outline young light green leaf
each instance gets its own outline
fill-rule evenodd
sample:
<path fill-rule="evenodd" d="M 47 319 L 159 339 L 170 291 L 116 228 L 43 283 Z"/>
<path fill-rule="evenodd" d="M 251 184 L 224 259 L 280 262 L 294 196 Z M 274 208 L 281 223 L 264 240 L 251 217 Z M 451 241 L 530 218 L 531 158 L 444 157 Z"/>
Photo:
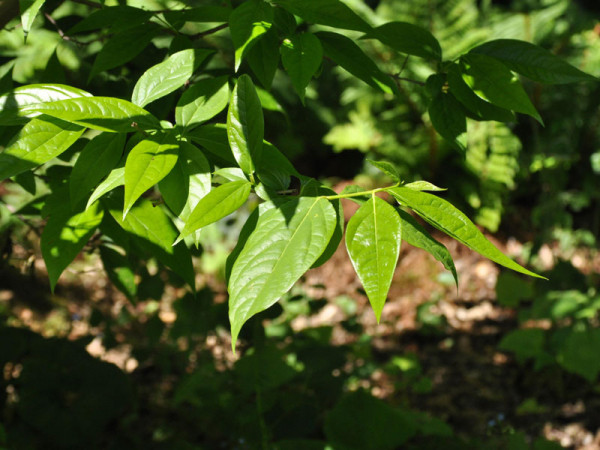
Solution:
<path fill-rule="evenodd" d="M 267 3 L 262 0 L 247 0 L 233 10 L 229 17 L 229 25 L 231 36 L 235 49 L 235 72 L 239 69 L 241 62 L 247 51 L 271 28 L 273 20 L 273 8 Z"/>
<path fill-rule="evenodd" d="M 85 128 L 50 117 L 45 117 L 35 118 L 28 122 L 8 144 L 0 156 L 0 180 L 17 175 L 49 161 L 68 149 L 82 134 Z"/>
<path fill-rule="evenodd" d="M 229 315 L 231 327 L 233 349 L 242 325 L 251 317 L 273 305 L 313 264 L 327 247 L 336 225 L 336 214 L 332 205 L 326 199 L 318 197 L 300 197 L 270 209 L 260 216 L 254 230 L 250 235 L 234 263 L 232 268 L 228 286 L 229 294 Z"/>
<path fill-rule="evenodd" d="M 120 66 L 128 62 L 144 50 L 153 38 L 160 32 L 161 28 L 157 25 L 150 22 L 118 32 L 103 45 L 94 62 L 88 80 L 89 81 L 101 72 Z"/>
<path fill-rule="evenodd" d="M 56 101 L 30 105 L 23 108 L 22 111 L 40 113 L 90 128 L 105 131 L 122 133 L 133 132 L 138 128 L 145 129 L 160 129 L 160 123 L 156 117 L 139 106 L 122 99 L 111 97 L 80 97 Z"/>
<path fill-rule="evenodd" d="M 291 13 L 300 17 L 310 23 L 320 24 L 343 29 L 367 32 L 371 30 L 371 26 L 367 23 L 345 4 L 339 0 L 275 0 L 275 4 L 281 6 Z"/>
<path fill-rule="evenodd" d="M 504 122 L 511 122 L 516 120 L 515 116 L 513 112 L 495 105 L 485 100 L 476 94 L 466 83 L 463 78 L 458 64 L 452 64 L 448 70 L 447 79 L 449 90 L 462 104 L 473 119 L 478 120 L 492 120 Z"/>
<path fill-rule="evenodd" d="M 129 300 L 133 300 L 137 292 L 137 285 L 135 281 L 135 274 L 127 257 L 110 247 L 103 245 L 100 248 L 100 254 L 104 269 L 109 279 L 120 291 L 124 293 Z"/>
<path fill-rule="evenodd" d="M 108 207 L 111 215 L 124 230 L 136 236 L 141 248 L 154 256 L 178 275 L 195 290 L 195 276 L 190 252 L 183 242 L 174 246 L 173 242 L 178 234 L 177 229 L 162 208 L 154 205 L 148 199 L 142 199 L 134 205 L 124 220 L 121 209 L 124 200 L 121 195 L 115 195 L 113 199 L 109 196 L 102 200 Z"/>
<path fill-rule="evenodd" d="M 284 40 L 280 48 L 281 52 L 283 66 L 289 75 L 293 85 L 301 100 L 304 104 L 304 96 L 306 87 L 321 65 L 323 56 L 323 49 L 321 43 L 317 37 L 310 33 L 295 34 L 290 38 Z"/>
<path fill-rule="evenodd" d="M 241 75 L 233 91 L 229 105 L 227 121 L 227 136 L 233 154 L 240 168 L 249 175 L 255 171 L 255 161 L 259 160 L 262 151 L 264 131 L 264 119 L 261 104 L 251 79 L 248 75 Z"/>
<path fill-rule="evenodd" d="M 126 134 L 102 133 L 90 141 L 81 152 L 74 166 L 69 179 L 70 195 L 71 206 L 74 207 L 83 199 L 87 196 L 92 188 L 96 187 L 101 180 L 118 164 L 122 156 Z"/>
<path fill-rule="evenodd" d="M 45 2 L 45 0 L 19 0 L 20 11 L 21 15 L 21 21 L 24 34 L 25 40 L 26 41 L 28 34 L 39 11 Z"/>
<path fill-rule="evenodd" d="M 174 91 L 184 85 L 192 75 L 195 67 L 198 63 L 194 49 L 186 49 L 170 56 L 164 61 L 148 69 L 138 80 L 134 88 L 132 96 L 132 102 L 138 106 L 142 107 Z M 208 55 L 205 53 L 197 55 L 203 59 Z"/>
<path fill-rule="evenodd" d="M 487 42 L 471 50 L 472 53 L 483 54 L 501 61 L 508 68 L 535 81 L 550 84 L 559 84 L 586 81 L 598 81 L 598 78 L 581 71 L 547 50 L 528 42 L 510 39 L 500 39 Z"/>
<path fill-rule="evenodd" d="M 451 93 L 439 92 L 432 100 L 429 106 L 428 111 L 432 124 L 436 131 L 446 140 L 456 148 L 464 153 L 466 150 L 465 144 L 466 138 L 466 117 L 463 109 L 461 105 Z"/>
<path fill-rule="evenodd" d="M 399 255 L 402 235 L 402 223 L 399 216 L 393 207 L 379 197 L 373 196 L 357 210 L 348 223 L 346 230 L 346 244 L 349 255 L 356 272 L 364 287 L 378 322 L 379 322 L 395 270 Z"/>
<path fill-rule="evenodd" d="M 417 56 L 427 59 L 431 59 L 442 62 L 442 51 L 439 43 L 435 37 L 427 30 L 419 26 L 404 22 L 390 22 L 373 29 L 362 38 L 374 38 L 401 53 Z"/>
<path fill-rule="evenodd" d="M 51 289 L 54 290 L 57 282 L 64 269 L 73 261 L 91 237 L 102 220 L 103 211 L 97 203 L 85 211 L 72 214 L 68 202 L 61 210 L 52 212 L 42 233 L 41 240 L 41 250 L 47 268 Z"/>
<path fill-rule="evenodd" d="M 454 278 L 457 287 L 458 289 L 458 278 L 455 266 L 452 257 L 446 247 L 435 239 L 408 213 L 398 208 L 399 215 L 402 222 L 402 239 L 410 245 L 424 250 L 432 255 L 435 259 L 443 264 L 445 268 L 451 272 Z"/>
<path fill-rule="evenodd" d="M 214 176 L 219 176 L 229 181 L 248 181 L 244 173 L 240 168 L 234 167 L 225 167 L 214 171 Z"/>
<path fill-rule="evenodd" d="M 503 266 L 521 273 L 535 277 L 544 278 L 524 268 L 509 258 L 490 242 L 468 218 L 467 216 L 445 200 L 431 194 L 402 187 L 396 187 L 388 190 L 397 200 L 401 205 L 406 206 L 414 211 L 433 226 L 489 259 Z"/>
<path fill-rule="evenodd" d="M 325 55 L 347 71 L 371 86 L 384 92 L 388 93 L 397 92 L 397 87 L 390 77 L 380 70 L 378 66 L 363 52 L 353 40 L 337 33 L 329 32 L 319 32 L 315 34 L 321 41 Z"/>
<path fill-rule="evenodd" d="M 86 208 L 87 209 L 97 200 L 105 194 L 109 192 L 119 186 L 123 186 L 125 183 L 125 167 L 120 167 L 112 170 L 108 175 L 96 188 L 90 197 L 87 203 Z"/>
<path fill-rule="evenodd" d="M 161 133 L 154 136 L 150 136 L 140 142 L 132 149 L 127 158 L 125 166 L 125 197 L 123 217 L 125 217 L 130 209 L 138 198 L 147 190 L 160 181 L 172 170 L 176 163 L 178 158 L 178 150 L 179 146 L 173 134 L 169 133 Z"/>
<path fill-rule="evenodd" d="M 376 161 L 369 159 L 365 159 L 368 163 L 380 170 L 391 178 L 394 182 L 400 182 L 401 180 L 400 176 L 398 171 L 394 165 L 386 161 Z"/>
<path fill-rule="evenodd" d="M 261 85 L 267 89 L 270 89 L 276 72 L 279 65 L 279 48 L 280 40 L 276 31 L 271 27 L 256 43 L 247 53 L 245 58 L 254 74 Z"/>
<path fill-rule="evenodd" d="M 543 124 L 541 117 L 531 102 L 519 80 L 504 64 L 493 58 L 482 54 L 470 53 L 461 57 L 461 66 L 464 80 L 471 89 L 480 97 L 494 104 L 499 107 L 530 115 Z"/>
<path fill-rule="evenodd" d="M 446 188 L 442 188 L 438 187 L 431 183 L 423 180 L 413 182 L 403 185 L 402 187 L 420 191 L 443 191 L 447 190 Z"/>
<path fill-rule="evenodd" d="M 177 124 L 185 127 L 189 129 L 211 119 L 224 110 L 228 103 L 230 97 L 229 93 L 228 76 L 213 78 L 206 78 L 197 82 L 184 92 L 177 104 L 175 115 Z"/>
<path fill-rule="evenodd" d="M 214 189 L 201 199 L 191 213 L 175 243 L 177 243 L 197 230 L 221 219 L 238 209 L 247 199 L 250 193 L 251 185 L 248 181 L 242 180 L 226 183 Z"/>
<path fill-rule="evenodd" d="M 87 92 L 73 87 L 57 84 L 32 84 L 19 87 L 9 91 L 0 96 L 0 125 L 17 125 L 25 122 L 30 118 L 40 115 L 41 113 L 34 111 L 24 111 L 25 108 L 42 103 L 80 97 L 89 97 L 92 95 Z"/>

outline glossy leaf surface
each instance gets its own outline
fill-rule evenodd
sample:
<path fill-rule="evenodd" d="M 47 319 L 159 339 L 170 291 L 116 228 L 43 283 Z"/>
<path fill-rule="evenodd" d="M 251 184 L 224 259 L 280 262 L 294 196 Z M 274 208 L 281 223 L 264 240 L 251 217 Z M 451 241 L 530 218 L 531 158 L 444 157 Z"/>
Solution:
<path fill-rule="evenodd" d="M 194 232 L 205 226 L 215 222 L 227 216 L 239 208 L 247 199 L 250 193 L 251 185 L 248 181 L 239 180 L 227 183 L 220 186 L 214 189 L 200 200 L 190 215 L 176 242 L 178 242 Z"/>
<path fill-rule="evenodd" d="M 49 117 L 35 118 L 28 122 L 8 144 L 0 156 L 0 180 L 19 174 L 51 160 L 66 150 L 80 137 L 85 129 L 80 126 Z"/>
<path fill-rule="evenodd" d="M 241 75 L 233 91 L 229 105 L 227 120 L 227 135 L 231 150 L 240 168 L 249 175 L 255 171 L 255 162 L 260 159 L 263 145 L 264 127 L 264 121 L 262 107 L 251 79 L 248 75 Z"/>
<path fill-rule="evenodd" d="M 351 261 L 360 280 L 364 287 L 378 322 L 379 322 L 391 283 L 399 256 L 402 234 L 402 223 L 395 209 L 389 204 L 380 198 L 373 195 L 367 202 L 362 205 L 349 221 L 346 230 L 346 245 Z"/>
<path fill-rule="evenodd" d="M 540 278 L 542 277 L 524 268 L 509 258 L 490 242 L 468 218 L 467 216 L 445 200 L 428 193 L 400 187 L 396 187 L 388 190 L 397 200 L 400 204 L 411 209 L 433 226 L 489 259 L 503 266 L 524 274 Z"/>
<path fill-rule="evenodd" d="M 378 169 L 390 177 L 393 181 L 397 182 L 401 182 L 400 176 L 398 171 L 394 165 L 386 161 L 376 161 L 369 159 L 365 160 L 370 164 Z"/>
<path fill-rule="evenodd" d="M 273 20 L 273 11 L 271 6 L 262 0 L 247 0 L 235 9 L 229 16 L 229 27 L 231 32 L 231 36 L 235 49 L 235 71 L 237 72 L 244 56 L 257 41 L 260 38 L 271 28 Z"/>
<path fill-rule="evenodd" d="M 147 190 L 167 176 L 176 164 L 178 156 L 178 144 L 173 135 L 164 133 L 150 138 L 144 139 L 132 149 L 127 158 L 125 166 L 125 193 L 124 216 L 128 213 L 129 210 L 138 198 Z"/>
<path fill-rule="evenodd" d="M 229 92 L 228 77 L 223 76 L 221 77 L 203 79 L 195 83 L 183 93 L 177 104 L 175 115 L 177 124 L 190 128 L 194 127 L 211 119 L 225 109 L 228 103 L 230 97 Z"/>
<path fill-rule="evenodd" d="M 159 121 L 151 113 L 132 103 L 122 99 L 111 97 L 80 97 L 38 104 L 25 107 L 23 111 L 41 113 L 86 127 L 103 131 L 128 133 L 136 131 L 137 128 L 146 129 L 156 129 L 160 127 Z"/>
<path fill-rule="evenodd" d="M 113 169 L 108 175 L 94 190 L 87 203 L 86 208 L 89 208 L 94 202 L 107 193 L 119 186 L 123 186 L 125 183 L 125 167 L 118 167 L 120 168 Z"/>
<path fill-rule="evenodd" d="M 228 288 L 230 294 L 229 303 L 229 316 L 231 324 L 232 343 L 234 347 L 241 327 L 249 318 L 273 305 L 312 265 L 326 248 L 333 233 L 336 223 L 336 214 L 330 202 L 323 198 L 300 197 L 273 208 L 261 214 L 254 230 L 250 235 L 232 267 Z"/>
<path fill-rule="evenodd" d="M 26 39 L 28 34 L 39 11 L 45 2 L 45 0 L 19 0 L 19 4 L 21 15 L 21 21 L 24 34 Z"/>

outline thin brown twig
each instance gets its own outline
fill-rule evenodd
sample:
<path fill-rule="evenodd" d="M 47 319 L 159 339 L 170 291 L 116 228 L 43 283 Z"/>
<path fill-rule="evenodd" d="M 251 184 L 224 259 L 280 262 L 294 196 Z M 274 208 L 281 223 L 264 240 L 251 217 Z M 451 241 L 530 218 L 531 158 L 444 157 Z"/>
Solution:
<path fill-rule="evenodd" d="M 87 45 L 87 44 L 71 37 L 65 34 L 63 30 L 61 29 L 57 23 L 54 18 L 51 17 L 49 13 L 44 12 L 44 15 L 49 22 L 56 28 L 57 32 L 62 39 L 66 41 L 72 42 L 80 46 Z"/>
<path fill-rule="evenodd" d="M 224 23 L 220 25 L 205 31 L 192 35 L 188 36 L 189 38 L 194 39 L 201 39 L 207 36 L 215 33 L 224 29 L 228 27 L 229 25 L 228 23 Z"/>

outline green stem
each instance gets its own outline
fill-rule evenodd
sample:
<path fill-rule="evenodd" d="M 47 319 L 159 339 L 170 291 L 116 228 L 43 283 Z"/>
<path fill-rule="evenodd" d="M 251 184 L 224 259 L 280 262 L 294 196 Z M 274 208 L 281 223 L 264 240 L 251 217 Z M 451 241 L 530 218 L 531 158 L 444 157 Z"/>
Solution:
<path fill-rule="evenodd" d="M 320 198 L 324 198 L 328 200 L 342 199 L 345 198 L 357 197 L 373 195 L 378 192 L 382 192 L 392 188 L 400 186 L 400 182 L 393 185 L 381 188 L 378 188 L 366 191 L 352 193 L 327 196 L 320 196 Z"/>

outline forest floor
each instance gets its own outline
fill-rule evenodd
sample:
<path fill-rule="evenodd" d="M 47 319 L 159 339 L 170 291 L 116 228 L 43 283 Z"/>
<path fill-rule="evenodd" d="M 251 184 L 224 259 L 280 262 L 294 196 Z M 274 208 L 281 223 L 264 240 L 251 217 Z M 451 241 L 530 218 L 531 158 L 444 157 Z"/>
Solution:
<path fill-rule="evenodd" d="M 498 350 L 498 342 L 510 331 L 519 327 L 516 311 L 497 304 L 495 288 L 499 268 L 470 250 L 439 234 L 434 234 L 436 238 L 446 245 L 453 256 L 459 276 L 458 292 L 451 276 L 429 255 L 408 245 L 404 246 L 380 324 L 376 322 L 343 245 L 325 265 L 307 272 L 300 285 L 309 297 L 329 300 L 315 315 L 294 318 L 292 326 L 296 331 L 321 325 L 334 325 L 332 343 L 338 345 L 351 343 L 361 338 L 339 326 L 348 316 L 334 299 L 343 297 L 353 299 L 358 306 L 356 315 L 366 334 L 371 336 L 372 354 L 383 366 L 400 354 L 416 368 L 416 376 L 400 379 L 383 370 L 376 370 L 363 383 L 375 396 L 425 412 L 444 420 L 458 433 L 467 436 L 483 436 L 509 432 L 513 430 L 525 432 L 529 436 L 544 436 L 566 447 L 589 450 L 600 448 L 600 391 L 579 377 L 562 371 L 534 371 L 531 363 L 520 364 L 509 354 Z M 45 270 L 42 260 L 15 246 L 13 254 L 22 261 L 20 271 L 3 269 L 0 274 L 0 304 L 10 308 L 14 325 L 26 326 L 47 336 L 60 336 L 75 339 L 94 333 L 90 304 L 102 308 L 117 321 L 123 306 L 142 316 L 149 310 L 149 302 L 141 302 L 131 308 L 123 295 L 110 286 L 98 261 L 85 260 L 85 271 L 70 269 L 50 302 L 46 283 L 30 280 L 43 280 Z M 87 346 L 91 354 L 116 364 L 129 373 L 136 370 L 137 362 L 131 355 L 131 341 L 137 331 L 124 327 L 116 336 L 117 345 L 107 351 L 96 338 Z M 159 311 L 159 317 L 168 326 L 177 319 L 172 300 L 181 294 L 177 288 L 168 288 L 160 301 L 152 303 Z M 513 239 L 502 242 L 490 238 L 501 249 L 514 257 L 521 252 L 521 245 Z M 211 342 L 221 357 L 229 352 L 226 340 L 215 342 Z M 210 286 L 223 301 L 224 285 L 209 279 Z M 548 246 L 544 263 L 549 267 L 553 264 L 552 249 Z M 346 212 L 351 213 L 352 204 L 346 204 Z"/>

